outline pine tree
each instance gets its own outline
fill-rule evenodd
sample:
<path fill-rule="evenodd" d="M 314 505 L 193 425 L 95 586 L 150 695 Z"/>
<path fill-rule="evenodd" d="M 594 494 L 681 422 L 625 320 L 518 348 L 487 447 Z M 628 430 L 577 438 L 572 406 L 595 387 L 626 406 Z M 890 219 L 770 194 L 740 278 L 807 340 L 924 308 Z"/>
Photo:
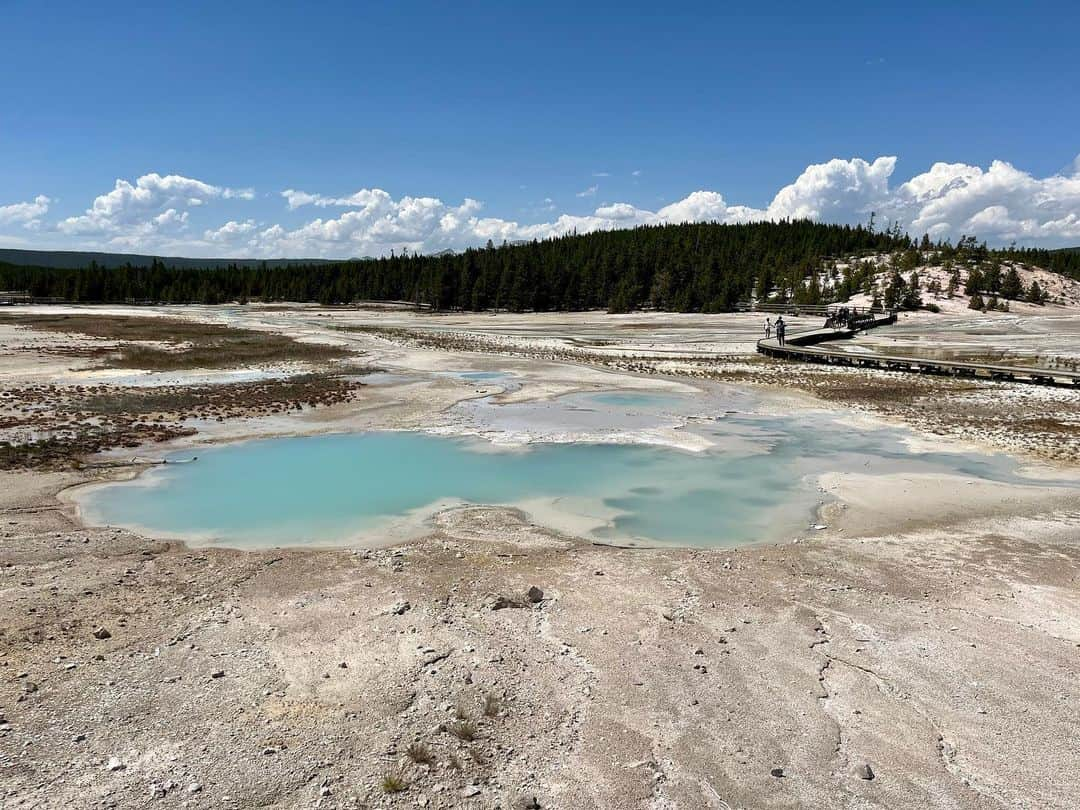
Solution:
<path fill-rule="evenodd" d="M 965 284 L 964 293 L 968 296 L 981 292 L 983 285 L 983 278 L 981 273 L 977 267 L 970 270 L 967 280 Z"/>
<path fill-rule="evenodd" d="M 1016 268 L 1010 266 L 1002 281 L 1000 291 L 1003 298 L 1010 299 L 1019 299 L 1023 293 L 1023 286 Z"/>
<path fill-rule="evenodd" d="M 1027 301 L 1032 304 L 1041 305 L 1045 304 L 1045 299 L 1044 294 L 1037 280 L 1033 280 L 1027 294 Z"/>
<path fill-rule="evenodd" d="M 984 310 L 985 306 L 982 296 L 978 293 L 973 293 L 970 298 L 968 308 L 974 310 Z"/>
<path fill-rule="evenodd" d="M 901 308 L 909 310 L 917 310 L 922 306 L 922 302 L 920 292 L 920 280 L 917 271 L 913 271 L 910 279 L 900 301 Z"/>

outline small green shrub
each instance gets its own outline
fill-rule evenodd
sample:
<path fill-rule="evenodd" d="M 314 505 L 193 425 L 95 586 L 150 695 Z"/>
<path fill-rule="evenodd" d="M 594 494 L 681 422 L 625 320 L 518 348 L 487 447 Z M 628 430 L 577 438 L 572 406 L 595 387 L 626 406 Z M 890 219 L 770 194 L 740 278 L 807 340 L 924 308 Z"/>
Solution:
<path fill-rule="evenodd" d="M 391 772 L 383 776 L 380 785 L 382 789 L 385 793 L 392 794 L 403 792 L 410 786 L 401 772 Z"/>

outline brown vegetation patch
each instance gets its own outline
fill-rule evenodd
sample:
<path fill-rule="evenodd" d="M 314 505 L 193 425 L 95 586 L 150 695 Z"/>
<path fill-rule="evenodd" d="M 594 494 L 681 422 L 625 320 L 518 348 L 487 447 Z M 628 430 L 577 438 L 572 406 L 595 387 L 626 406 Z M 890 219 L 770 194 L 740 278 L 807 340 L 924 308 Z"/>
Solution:
<path fill-rule="evenodd" d="M 169 318 L 147 317 L 104 317 L 88 315 L 42 315 L 14 316 L 0 316 L 0 322 L 10 323 L 41 331 L 81 335 L 97 339 L 117 341 L 119 345 L 114 349 L 99 347 L 66 347 L 63 353 L 100 358 L 103 367 L 166 371 L 241 367 L 284 362 L 301 362 L 323 364 L 350 356 L 350 351 L 340 347 L 300 342 L 284 335 Z"/>
<path fill-rule="evenodd" d="M 39 467 L 59 468 L 77 465 L 87 456 L 110 449 L 161 442 L 198 432 L 190 421 L 235 419 L 286 413 L 351 401 L 363 385 L 357 379 L 331 374 L 309 374 L 289 378 L 218 385 L 152 387 L 76 386 L 37 385 L 0 391 L 0 469 Z"/>

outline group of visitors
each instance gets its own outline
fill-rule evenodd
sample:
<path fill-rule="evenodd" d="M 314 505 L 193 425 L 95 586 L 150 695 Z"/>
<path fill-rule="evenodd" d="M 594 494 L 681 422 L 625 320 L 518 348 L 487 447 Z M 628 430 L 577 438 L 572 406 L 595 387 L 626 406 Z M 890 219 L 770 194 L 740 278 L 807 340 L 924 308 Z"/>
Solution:
<path fill-rule="evenodd" d="M 781 315 L 776 320 L 775 324 L 771 322 L 771 319 L 767 318 L 764 327 L 765 339 L 771 338 L 773 330 L 775 329 L 777 340 L 780 345 L 785 345 L 786 325 Z"/>
<path fill-rule="evenodd" d="M 830 312 L 827 317 L 825 324 L 825 328 L 852 328 L 852 322 L 854 318 L 852 311 L 846 306 L 845 306 L 834 312 Z"/>

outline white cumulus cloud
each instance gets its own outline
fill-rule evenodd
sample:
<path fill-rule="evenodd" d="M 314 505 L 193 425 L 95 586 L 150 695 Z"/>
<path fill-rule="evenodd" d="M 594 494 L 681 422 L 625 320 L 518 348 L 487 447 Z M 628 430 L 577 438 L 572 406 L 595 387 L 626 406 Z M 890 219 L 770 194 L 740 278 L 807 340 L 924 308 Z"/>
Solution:
<path fill-rule="evenodd" d="M 253 234 L 258 228 L 254 220 L 249 219 L 244 221 L 229 221 L 217 229 L 209 229 L 204 231 L 203 238 L 208 242 L 220 244 L 233 244 Z"/>
<path fill-rule="evenodd" d="M 1003 162 L 994 162 L 988 170 L 964 164 L 939 164 L 895 187 L 890 184 L 897 162 L 896 156 L 881 156 L 872 161 L 836 159 L 807 167 L 792 183 L 780 189 L 765 208 L 728 203 L 720 192 L 701 189 L 655 211 L 624 202 L 605 204 L 584 215 L 562 214 L 548 221 L 529 223 L 480 215 L 481 203 L 469 198 L 454 206 L 432 197 L 393 197 L 382 189 L 363 189 L 342 198 L 290 190 L 282 193 L 292 209 L 307 205 L 349 209 L 335 217 L 315 219 L 293 229 L 277 226 L 259 232 L 245 243 L 263 255 L 351 256 L 384 255 L 391 251 L 432 252 L 448 248 L 457 249 L 494 242 L 541 239 L 569 233 L 632 227 L 637 225 L 694 222 L 738 223 L 752 221 L 806 218 L 828 222 L 863 223 L 876 211 L 879 223 L 897 222 L 917 236 L 927 230 L 934 237 L 958 238 L 962 234 L 975 234 L 996 244 L 1024 238 L 1040 243 L 1080 240 L 1080 173 L 1038 179 Z"/>
<path fill-rule="evenodd" d="M 46 215 L 52 200 L 44 195 L 37 195 L 33 201 L 16 203 L 0 206 L 0 225 L 6 225 L 17 224 L 27 228 L 36 228 L 40 223 L 41 218 Z"/>
<path fill-rule="evenodd" d="M 308 212 L 308 218 L 297 223 L 262 223 L 252 219 L 231 219 L 216 227 L 191 228 L 192 211 L 203 217 L 213 201 L 253 198 L 251 190 L 224 187 L 177 175 L 146 174 L 132 183 L 118 179 L 114 189 L 97 197 L 84 214 L 45 224 L 52 200 L 42 194 L 33 201 L 0 206 L 0 224 L 51 229 L 82 245 L 202 255 L 343 257 L 387 254 L 392 250 L 426 253 L 506 241 L 541 239 L 576 232 L 633 227 L 637 225 L 711 221 L 725 223 L 802 218 L 839 223 L 865 223 L 873 211 L 882 227 L 895 222 L 912 234 L 952 239 L 968 233 L 993 244 L 1020 243 L 1053 246 L 1080 243 L 1080 158 L 1058 173 L 1041 179 L 1004 161 L 994 161 L 987 168 L 961 163 L 936 163 L 902 183 L 892 183 L 898 162 L 896 156 L 880 156 L 872 160 L 838 158 L 809 166 L 762 207 L 731 203 L 717 190 L 700 189 L 655 210 L 623 201 L 605 203 L 584 214 L 561 213 L 550 197 L 528 209 L 531 222 L 483 215 L 481 202 L 467 196 L 455 205 L 432 196 L 395 196 L 379 188 L 364 188 L 341 197 L 289 188 L 280 193 L 290 212 Z M 594 197 L 599 189 L 595 185 L 577 195 L 581 198 Z"/>
<path fill-rule="evenodd" d="M 1064 243 L 1080 238 L 1080 169 L 1074 167 L 1071 175 L 1056 175 L 1040 179 L 1003 161 L 993 161 L 988 169 L 962 164 L 937 163 L 928 171 L 899 186 L 891 202 L 896 216 L 913 233 L 928 232 L 931 236 L 953 238 L 965 233 L 979 236 L 998 243 L 1013 241 Z"/>
<path fill-rule="evenodd" d="M 848 160 L 834 159 L 822 164 L 809 165 L 795 181 L 778 192 L 768 207 L 766 214 L 768 219 L 810 219 L 834 222 L 847 222 L 865 220 L 868 213 L 882 205 L 889 195 L 889 179 L 895 169 L 896 157 L 879 157 L 871 163 L 859 158 Z"/>
<path fill-rule="evenodd" d="M 199 180 L 178 175 L 162 175 L 151 173 L 139 177 L 134 184 L 124 179 L 117 179 L 112 190 L 95 198 L 92 205 L 84 214 L 66 218 L 58 223 L 57 227 L 63 234 L 109 236 L 118 244 L 131 243 L 161 230 L 184 228 L 187 223 L 187 208 L 196 207 L 216 199 L 252 199 L 255 193 L 249 189 L 235 189 L 212 185 Z"/>

